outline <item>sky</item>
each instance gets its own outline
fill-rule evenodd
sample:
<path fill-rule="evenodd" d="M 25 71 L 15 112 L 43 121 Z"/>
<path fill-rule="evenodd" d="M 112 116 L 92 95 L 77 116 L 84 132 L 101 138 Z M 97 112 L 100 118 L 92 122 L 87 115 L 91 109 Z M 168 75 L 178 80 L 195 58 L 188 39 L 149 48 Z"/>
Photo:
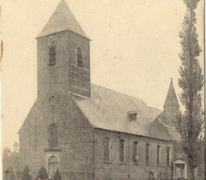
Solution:
<path fill-rule="evenodd" d="M 180 60 L 178 55 L 181 51 L 179 33 L 182 27 L 183 17 L 186 9 L 182 0 L 144 0 L 140 1 L 134 0 L 103 0 L 99 1 L 95 0 L 65 0 L 79 23 L 87 35 L 92 39 L 90 52 L 91 58 L 91 81 L 95 84 L 142 99 L 147 105 L 162 110 L 170 82 L 172 77 L 177 95 L 182 91 L 178 86 L 178 69 L 180 65 Z M 2 25 L 2 33 L 0 37 L 4 43 L 4 48 L 3 57 L 1 65 L 1 79 L 2 95 L 1 100 L 2 108 L 2 148 L 7 147 L 11 148 L 15 141 L 19 142 L 17 133 L 28 113 L 37 96 L 37 54 L 36 41 L 35 37 L 39 34 L 60 1 L 61 0 L 6 0 L 1 2 L 2 8 L 1 17 Z M 197 31 L 199 35 L 199 43 L 203 50 L 203 0 L 201 0 L 198 6 L 197 13 Z M 203 66 L 203 52 L 199 58 L 201 66 Z"/>

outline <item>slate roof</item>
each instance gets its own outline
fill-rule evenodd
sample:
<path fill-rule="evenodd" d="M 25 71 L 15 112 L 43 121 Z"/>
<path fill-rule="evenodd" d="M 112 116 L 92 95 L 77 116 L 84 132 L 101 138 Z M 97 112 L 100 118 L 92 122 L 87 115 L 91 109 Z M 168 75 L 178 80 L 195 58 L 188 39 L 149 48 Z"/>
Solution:
<path fill-rule="evenodd" d="M 61 0 L 61 1 L 46 24 L 41 32 L 37 37 L 38 38 L 44 36 L 62 31 L 69 30 L 78 34 L 88 39 L 90 38 L 86 35 L 81 27 L 74 16 L 64 0 Z"/>
<path fill-rule="evenodd" d="M 136 135 L 144 136 L 166 140 L 171 140 L 171 138 L 165 127 L 160 123 L 158 121 L 154 121 L 157 116 L 161 111 L 157 109 L 148 106 L 141 100 L 137 98 L 132 97 L 103 87 L 92 84 L 91 87 L 91 94 L 92 94 L 91 98 L 87 98 L 81 97 L 74 95 L 72 95 L 73 100 L 75 101 L 83 113 L 90 122 L 93 127 L 103 129 L 120 132 L 128 133 Z M 130 120 L 128 117 L 128 111 L 133 111 L 137 112 L 137 120 Z"/>
<path fill-rule="evenodd" d="M 170 135 L 172 138 L 174 140 L 178 142 L 181 140 L 181 136 L 180 135 L 175 127 L 167 127 L 167 130 Z"/>
<path fill-rule="evenodd" d="M 173 138 L 171 137 L 167 127 L 165 127 L 165 125 L 161 123 L 161 122 L 159 118 L 156 118 L 150 125 L 149 130 L 149 134 L 152 138 L 153 137 L 160 139 L 173 140 Z"/>
<path fill-rule="evenodd" d="M 180 141 L 181 138 L 179 133 L 175 127 L 173 121 L 173 119 L 169 118 L 169 116 L 168 117 L 164 111 L 162 112 L 157 116 L 156 120 L 158 120 L 165 128 L 166 130 L 167 128 L 167 131 L 172 139 L 176 141 Z M 168 119 L 167 118 L 170 120 L 167 120 L 172 122 L 168 123 L 166 122 L 165 124 L 165 119 Z M 164 119 L 162 117 L 166 118 Z"/>
<path fill-rule="evenodd" d="M 179 106 L 178 100 L 176 95 L 172 79 L 171 80 L 168 92 L 166 98 L 164 105 L 165 106 Z"/>
<path fill-rule="evenodd" d="M 166 125 L 171 126 L 175 127 L 174 126 L 173 120 L 174 121 L 176 117 L 174 115 L 172 116 L 168 114 L 171 112 L 164 111 L 162 112 L 158 115 L 158 117 L 161 121 L 162 122 Z"/>

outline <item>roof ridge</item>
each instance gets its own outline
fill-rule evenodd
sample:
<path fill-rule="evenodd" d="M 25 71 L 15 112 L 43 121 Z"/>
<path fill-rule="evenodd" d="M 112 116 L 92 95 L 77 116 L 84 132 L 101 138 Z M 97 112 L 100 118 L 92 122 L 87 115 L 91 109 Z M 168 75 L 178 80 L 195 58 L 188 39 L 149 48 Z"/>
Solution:
<path fill-rule="evenodd" d="M 114 90 L 107 87 L 106 87 L 99 85 L 91 83 L 91 85 L 98 86 L 105 89 L 112 91 L 116 93 L 118 93 L 131 98 L 134 98 L 142 102 L 148 107 L 149 107 L 143 100 L 137 97 L 132 96 L 125 93 Z M 154 109 L 155 109 L 155 108 L 154 107 Z M 157 110 L 158 110 L 158 109 L 157 108 Z"/>
<path fill-rule="evenodd" d="M 160 109 L 149 106 L 148 107 L 150 108 L 161 111 L 162 112 L 164 110 L 160 110 Z"/>

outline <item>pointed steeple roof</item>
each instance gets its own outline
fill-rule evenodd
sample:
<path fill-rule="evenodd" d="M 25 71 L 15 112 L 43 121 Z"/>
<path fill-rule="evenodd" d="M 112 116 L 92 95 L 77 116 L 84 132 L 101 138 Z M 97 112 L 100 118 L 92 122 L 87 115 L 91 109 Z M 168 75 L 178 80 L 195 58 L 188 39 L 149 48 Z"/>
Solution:
<path fill-rule="evenodd" d="M 81 27 L 74 16 L 64 0 L 61 0 L 61 1 L 46 24 L 41 32 L 37 37 L 37 38 L 51 34 L 62 31 L 69 30 L 78 34 L 88 39 L 90 38 L 86 35 Z"/>
<path fill-rule="evenodd" d="M 164 104 L 164 108 L 166 106 L 178 106 L 179 107 L 178 99 L 177 98 L 174 87 L 173 82 L 171 77 L 171 80 L 169 88 L 166 99 Z"/>

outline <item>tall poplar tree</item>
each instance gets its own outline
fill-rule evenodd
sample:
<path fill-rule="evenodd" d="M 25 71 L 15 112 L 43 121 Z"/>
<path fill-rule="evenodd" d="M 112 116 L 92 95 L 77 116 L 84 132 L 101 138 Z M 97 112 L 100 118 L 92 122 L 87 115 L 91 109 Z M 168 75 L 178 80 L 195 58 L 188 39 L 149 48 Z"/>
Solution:
<path fill-rule="evenodd" d="M 183 51 L 179 54 L 181 61 L 181 65 L 179 69 L 180 78 L 178 82 L 179 86 L 182 90 L 180 97 L 181 102 L 185 108 L 185 110 L 176 121 L 175 124 L 181 136 L 181 144 L 183 151 L 187 158 L 188 165 L 189 179 L 194 180 L 194 169 L 200 165 L 203 157 L 202 156 L 204 139 L 201 134 L 203 130 L 204 120 L 202 110 L 202 92 L 204 80 L 201 67 L 197 58 L 198 58 L 201 52 L 201 49 L 198 43 L 198 36 L 195 25 L 196 23 L 196 17 L 195 10 L 200 0 L 182 0 L 186 5 L 187 10 L 185 14 L 183 24 L 182 23 L 183 28 L 179 35 L 181 39 L 180 43 Z"/>

